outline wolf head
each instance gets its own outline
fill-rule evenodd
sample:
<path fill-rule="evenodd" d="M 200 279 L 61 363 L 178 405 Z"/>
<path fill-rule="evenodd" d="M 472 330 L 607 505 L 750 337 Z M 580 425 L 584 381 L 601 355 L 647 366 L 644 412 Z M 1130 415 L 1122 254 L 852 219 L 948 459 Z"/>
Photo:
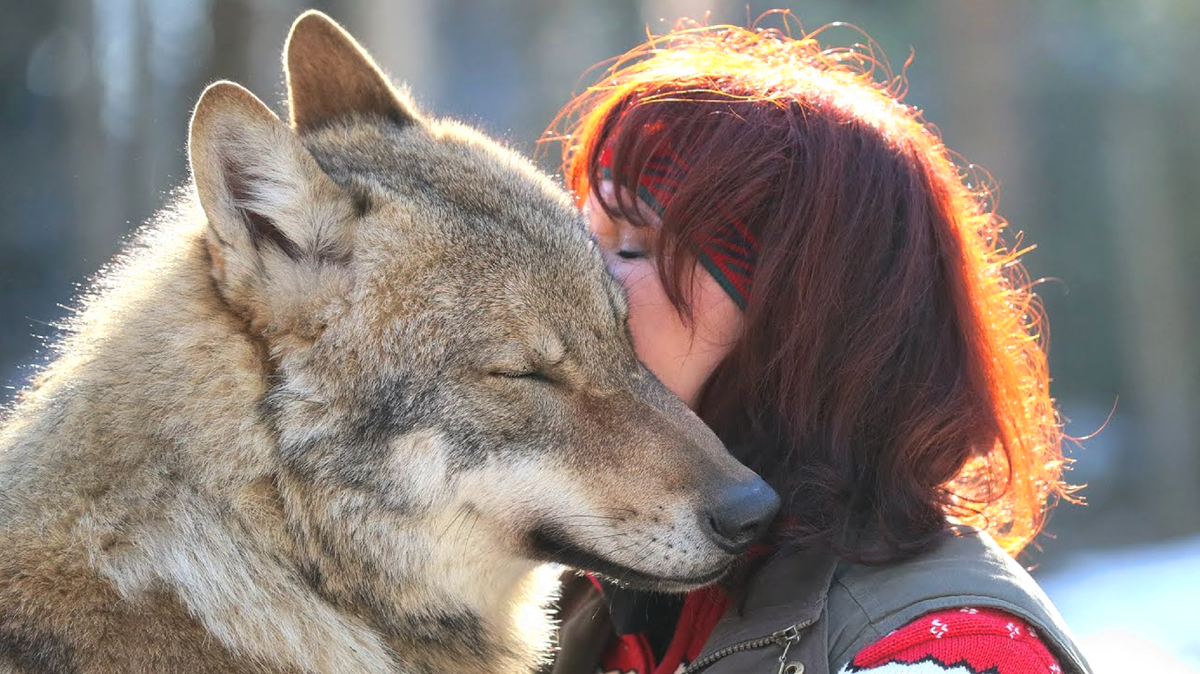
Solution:
<path fill-rule="evenodd" d="M 307 572 L 326 593 L 387 593 L 366 576 L 397 576 L 450 550 L 460 556 L 485 555 L 499 568 L 511 563 L 554 561 L 602 573 L 631 584 L 677 591 L 719 578 L 773 516 L 779 500 L 763 481 L 733 459 L 709 430 L 638 363 L 632 348 L 622 291 L 608 276 L 570 199 L 525 160 L 461 124 L 424 117 L 344 30 L 315 11 L 297 20 L 285 49 L 290 126 L 239 85 L 221 81 L 208 88 L 195 108 L 189 143 L 191 167 L 205 217 L 212 281 L 271 363 L 273 387 L 261 406 L 278 434 L 289 525 L 306 551 Z M 460 559 L 442 560 L 448 576 Z"/>

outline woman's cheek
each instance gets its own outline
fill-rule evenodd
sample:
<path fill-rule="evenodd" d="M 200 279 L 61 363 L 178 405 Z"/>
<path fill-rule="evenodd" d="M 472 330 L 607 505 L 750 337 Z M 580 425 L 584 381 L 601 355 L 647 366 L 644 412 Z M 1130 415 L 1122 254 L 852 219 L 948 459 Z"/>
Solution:
<path fill-rule="evenodd" d="M 655 265 L 649 260 L 637 260 L 633 261 L 623 261 L 615 275 L 626 290 L 631 322 L 636 319 L 639 324 L 648 328 L 662 329 L 670 325 L 677 316 L 674 307 L 667 297 L 658 275 Z"/>
<path fill-rule="evenodd" d="M 629 326 L 637 356 L 673 393 L 689 402 L 694 395 L 692 378 L 688 373 L 686 353 L 690 345 L 690 332 L 682 323 L 675 308 L 666 295 L 652 260 L 625 261 L 617 277 L 626 288 L 629 313 Z"/>

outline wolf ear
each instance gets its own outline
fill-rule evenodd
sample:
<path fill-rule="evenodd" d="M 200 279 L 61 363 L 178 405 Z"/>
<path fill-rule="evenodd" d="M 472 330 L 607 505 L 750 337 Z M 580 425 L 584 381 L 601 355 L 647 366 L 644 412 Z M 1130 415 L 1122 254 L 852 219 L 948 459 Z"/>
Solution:
<path fill-rule="evenodd" d="M 209 249 L 213 259 L 213 275 L 226 294 L 244 297 L 253 304 L 264 297 L 265 280 L 296 276 L 297 262 L 318 263 L 343 257 L 348 249 L 345 224 L 354 218 L 355 201 L 326 176 L 292 130 L 250 92 L 235 83 L 224 81 L 209 86 L 198 101 L 192 118 L 189 139 L 189 159 L 199 199 L 209 224 Z"/>
<path fill-rule="evenodd" d="M 298 131 L 310 129 L 333 120 L 348 117 L 356 114 L 381 116 L 401 126 L 420 120 L 407 97 L 396 91 L 376 63 L 355 40 L 333 20 L 321 12 L 310 10 L 301 15 L 293 24 L 284 49 L 284 57 L 291 125 Z"/>

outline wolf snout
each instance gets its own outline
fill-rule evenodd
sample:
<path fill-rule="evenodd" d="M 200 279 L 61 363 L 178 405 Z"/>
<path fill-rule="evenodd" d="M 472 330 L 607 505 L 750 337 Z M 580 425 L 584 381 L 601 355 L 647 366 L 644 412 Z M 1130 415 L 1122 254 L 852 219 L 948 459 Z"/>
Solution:
<path fill-rule="evenodd" d="M 702 515 L 702 527 L 712 542 L 725 552 L 739 555 L 764 534 L 780 507 L 780 500 L 776 492 L 756 475 L 753 480 L 731 484 L 716 493 L 711 504 Z"/>

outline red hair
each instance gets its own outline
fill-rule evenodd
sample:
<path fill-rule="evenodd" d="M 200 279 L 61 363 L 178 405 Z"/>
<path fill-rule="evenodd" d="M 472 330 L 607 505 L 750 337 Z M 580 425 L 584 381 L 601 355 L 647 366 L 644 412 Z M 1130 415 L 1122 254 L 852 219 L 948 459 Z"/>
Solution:
<path fill-rule="evenodd" d="M 598 190 L 598 157 L 606 146 L 614 155 L 616 194 L 636 194 L 646 162 L 668 149 L 687 161 L 661 220 L 658 265 L 669 298 L 689 318 L 687 292 L 697 250 L 733 216 L 741 220 L 761 242 L 739 342 L 707 383 L 697 411 L 741 460 L 768 480 L 785 500 L 776 542 L 826 545 L 861 560 L 887 561 L 921 551 L 946 525 L 947 515 L 986 529 L 1013 555 L 1037 535 L 1051 501 L 1070 492 L 1061 481 L 1063 436 L 1049 385 L 1041 312 L 1015 250 L 1002 242 L 1003 220 L 990 210 L 988 191 L 969 185 L 940 139 L 914 108 L 901 104 L 903 78 L 880 77 L 872 54 L 859 48 L 823 49 L 812 33 L 797 40 L 777 30 L 718 26 L 684 28 L 656 38 L 618 58 L 597 83 L 568 104 L 555 124 L 566 124 L 563 173 L 581 203 Z M 610 215 L 645 225 L 635 204 L 600 202 Z M 871 548 L 849 544 L 843 537 L 853 522 L 873 531 Z"/>

